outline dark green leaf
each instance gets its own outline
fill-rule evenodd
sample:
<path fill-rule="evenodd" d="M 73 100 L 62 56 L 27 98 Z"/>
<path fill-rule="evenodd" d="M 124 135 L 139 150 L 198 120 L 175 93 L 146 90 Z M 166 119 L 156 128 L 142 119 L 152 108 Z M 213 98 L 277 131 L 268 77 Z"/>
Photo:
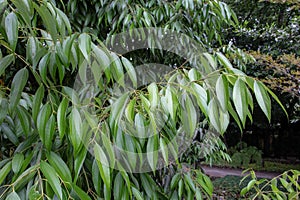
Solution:
<path fill-rule="evenodd" d="M 5 19 L 5 29 L 8 40 L 9 43 L 12 50 L 12 51 L 16 51 L 15 50 L 17 44 L 18 36 L 18 20 L 16 15 L 14 15 L 16 14 L 12 12 L 8 14 Z"/>
<path fill-rule="evenodd" d="M 10 97 L 10 107 L 9 105 L 10 111 L 14 111 L 17 105 L 18 104 L 21 97 L 21 94 L 27 82 L 29 74 L 28 75 L 28 71 L 26 68 L 22 68 L 22 69 L 18 71 L 16 75 L 14 77 L 12 83 Z"/>
<path fill-rule="evenodd" d="M 63 199 L 63 195 L 61 185 L 58 177 L 54 168 L 44 161 L 41 161 L 40 166 L 40 168 L 43 174 L 47 180 L 53 190 L 58 197 L 59 199 Z"/>

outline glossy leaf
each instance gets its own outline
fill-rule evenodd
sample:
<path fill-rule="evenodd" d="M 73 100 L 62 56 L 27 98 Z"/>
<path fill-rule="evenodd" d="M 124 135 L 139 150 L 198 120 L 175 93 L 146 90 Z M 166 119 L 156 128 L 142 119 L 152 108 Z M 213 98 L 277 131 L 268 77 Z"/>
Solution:
<path fill-rule="evenodd" d="M 10 103 L 9 107 L 11 111 L 14 111 L 17 105 L 18 104 L 21 97 L 21 94 L 27 82 L 29 76 L 28 71 L 26 68 L 22 68 L 22 69 L 18 71 L 16 75 L 14 76 L 11 87 L 10 99 Z"/>
<path fill-rule="evenodd" d="M 40 168 L 43 174 L 47 180 L 53 190 L 58 197 L 59 199 L 63 199 L 63 195 L 61 185 L 58 177 L 54 168 L 44 161 L 41 161 L 40 166 Z"/>
<path fill-rule="evenodd" d="M 10 54 L 0 59 L 0 76 L 4 73 L 6 68 L 14 61 L 14 55 L 12 54 Z"/>
<path fill-rule="evenodd" d="M 267 92 L 263 86 L 261 82 L 255 81 L 254 84 L 254 93 L 257 101 L 260 107 L 270 122 L 271 118 L 271 101 L 269 96 Z"/>
<path fill-rule="evenodd" d="M 18 37 L 18 20 L 16 15 L 14 15 L 16 14 L 12 12 L 8 14 L 5 19 L 5 29 L 8 40 L 9 43 L 12 50 L 13 51 L 15 51 L 17 43 Z"/>

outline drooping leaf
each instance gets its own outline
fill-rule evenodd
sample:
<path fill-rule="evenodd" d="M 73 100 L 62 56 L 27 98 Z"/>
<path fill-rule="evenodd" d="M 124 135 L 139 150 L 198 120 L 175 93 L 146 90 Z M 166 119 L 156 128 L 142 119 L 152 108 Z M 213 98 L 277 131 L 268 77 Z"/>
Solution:
<path fill-rule="evenodd" d="M 0 76 L 4 73 L 6 68 L 14 61 L 14 55 L 12 54 L 10 54 L 0 59 Z"/>
<path fill-rule="evenodd" d="M 43 174 L 47 180 L 53 190 L 58 197 L 59 199 L 63 199 L 63 195 L 62 191 L 61 184 L 54 168 L 44 161 L 41 161 L 40 166 L 40 168 Z"/>
<path fill-rule="evenodd" d="M 13 51 L 15 51 L 17 43 L 18 37 L 18 20 L 16 15 L 14 15 L 16 14 L 12 12 L 8 14 L 5 19 L 5 29 L 8 40 L 9 43 L 12 50 Z"/>
<path fill-rule="evenodd" d="M 12 192 L 7 196 L 5 200 L 21 200 L 21 199 L 18 194 L 14 191 Z"/>
<path fill-rule="evenodd" d="M 15 155 L 12 160 L 12 169 L 15 174 L 17 174 L 20 170 L 23 164 L 24 159 L 24 155 L 19 153 Z"/>
<path fill-rule="evenodd" d="M 47 155 L 48 160 L 51 165 L 55 170 L 61 178 L 64 181 L 70 183 L 72 182 L 72 178 L 71 173 L 68 167 L 65 162 L 64 162 L 60 156 L 55 153 L 51 151 Z"/>
<path fill-rule="evenodd" d="M 21 97 L 21 94 L 27 82 L 29 74 L 28 75 L 28 71 L 26 68 L 22 68 L 22 69 L 18 71 L 16 75 L 14 76 L 11 87 L 10 100 L 10 106 L 9 104 L 10 111 L 14 111 L 17 105 L 18 104 Z"/>
<path fill-rule="evenodd" d="M 89 55 L 91 51 L 91 38 L 87 33 L 83 33 L 79 36 L 78 40 L 79 48 L 81 52 L 86 60 L 89 60 Z"/>
<path fill-rule="evenodd" d="M 254 93 L 257 101 L 260 107 L 269 121 L 270 123 L 271 117 L 271 101 L 269 96 L 262 83 L 258 81 L 255 81 L 254 84 Z"/>
<path fill-rule="evenodd" d="M 246 86 L 244 82 L 240 79 L 238 79 L 235 83 L 233 89 L 233 96 L 232 96 L 235 108 L 243 125 L 244 127 L 245 125 L 248 109 L 247 96 L 246 90 Z"/>
<path fill-rule="evenodd" d="M 67 98 L 63 98 L 63 99 L 60 104 L 57 111 L 57 122 L 58 128 L 60 139 L 64 139 L 62 138 L 64 137 L 67 125 L 66 122 L 66 114 L 69 102 Z"/>
<path fill-rule="evenodd" d="M 0 186 L 2 183 L 5 179 L 7 175 L 8 175 L 12 168 L 12 163 L 11 161 L 5 164 L 7 165 L 4 165 L 0 170 Z"/>
<path fill-rule="evenodd" d="M 106 186 L 106 187 L 109 191 L 111 187 L 111 178 L 109 164 L 108 160 L 104 152 L 101 147 L 97 144 L 95 144 L 94 149 L 94 154 L 97 161 L 97 162 L 99 169 L 100 174 L 103 181 Z"/>
<path fill-rule="evenodd" d="M 121 58 L 124 68 L 125 66 L 126 71 L 130 78 L 133 84 L 133 87 L 136 88 L 137 88 L 137 79 L 136 72 L 133 66 L 129 60 L 127 58 L 123 57 Z"/>
<path fill-rule="evenodd" d="M 37 90 L 33 98 L 32 113 L 32 117 L 35 123 L 37 123 L 37 117 L 40 110 L 41 104 L 44 97 L 44 87 L 42 84 Z"/>

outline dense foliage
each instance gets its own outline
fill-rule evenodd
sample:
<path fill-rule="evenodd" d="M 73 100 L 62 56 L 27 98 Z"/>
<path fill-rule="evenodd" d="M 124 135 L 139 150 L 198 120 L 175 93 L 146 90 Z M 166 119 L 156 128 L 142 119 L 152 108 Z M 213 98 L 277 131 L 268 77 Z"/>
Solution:
<path fill-rule="evenodd" d="M 54 1 L 0 0 L 1 21 L 0 30 L 1 35 L 0 74 L 2 81 L 0 95 L 0 141 L 1 145 L 0 164 L 0 198 L 13 199 L 143 199 L 200 199 L 204 196 L 211 198 L 213 189 L 210 179 L 200 171 L 178 160 L 202 125 L 209 132 L 224 134 L 231 118 L 236 122 L 241 129 L 245 126 L 247 118 L 252 119 L 254 97 L 269 121 L 271 117 L 271 101 L 269 94 L 277 101 L 277 97 L 261 82 L 246 75 L 228 60 L 219 50 L 222 40 L 221 35 L 223 28 L 236 25 L 237 21 L 234 13 L 225 3 L 218 1 L 177 1 L 164 4 L 160 1 L 139 2 L 113 1 Z M 160 56 L 157 62 L 164 58 L 164 51 L 171 52 L 165 58 L 175 59 L 179 67 L 169 66 L 169 70 L 161 76 L 156 76 L 149 82 L 142 82 L 149 75 L 141 71 L 132 59 L 147 55 L 151 58 L 145 60 L 150 62 L 153 57 Z M 130 39 L 140 39 L 142 44 L 147 44 L 147 49 L 128 55 L 113 51 L 108 46 L 125 40 L 115 40 L 115 34 L 121 31 L 127 31 Z M 165 31 L 172 35 L 180 32 L 188 34 L 172 39 L 174 51 L 162 48 L 163 40 L 156 40 Z M 196 48 L 186 46 L 182 39 L 191 44 L 196 41 Z M 155 29 L 135 29 L 152 26 L 160 27 Z M 188 54 L 192 48 L 197 56 Z M 153 67 L 152 74 L 158 72 Z"/>

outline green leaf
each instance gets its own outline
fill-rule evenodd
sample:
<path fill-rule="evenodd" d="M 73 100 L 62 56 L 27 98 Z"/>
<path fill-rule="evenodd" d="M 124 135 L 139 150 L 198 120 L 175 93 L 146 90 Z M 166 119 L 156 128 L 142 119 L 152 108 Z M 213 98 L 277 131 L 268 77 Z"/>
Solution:
<path fill-rule="evenodd" d="M 58 197 L 59 199 L 63 199 L 62 196 L 63 195 L 61 185 L 58 177 L 54 168 L 44 161 L 41 161 L 40 166 L 40 168 L 43 174 L 47 180 L 53 190 Z"/>
<path fill-rule="evenodd" d="M 183 126 L 185 130 L 185 132 L 189 134 L 190 136 L 194 135 L 194 134 L 196 127 L 198 119 L 197 118 L 197 113 L 192 101 L 191 100 L 189 96 L 186 96 L 185 103 L 184 102 L 185 107 L 181 114 Z"/>
<path fill-rule="evenodd" d="M 119 124 L 120 117 L 123 113 L 125 109 L 129 96 L 129 94 L 127 93 L 125 93 L 114 102 L 111 106 L 111 113 L 109 123 L 110 127 L 115 128 L 113 127 L 117 124 Z"/>
<path fill-rule="evenodd" d="M 109 163 L 105 154 L 101 147 L 97 144 L 95 144 L 94 149 L 95 158 L 96 158 L 99 169 L 100 174 L 103 181 L 106 186 L 107 189 L 110 190 L 111 184 L 111 179 L 110 172 Z"/>
<path fill-rule="evenodd" d="M 184 186 L 184 184 L 183 179 L 180 179 L 178 183 L 178 194 L 180 200 L 182 197 Z"/>
<path fill-rule="evenodd" d="M 3 120 L 6 118 L 8 109 L 8 100 L 6 99 L 1 99 L 0 108 L 0 124 L 2 124 Z"/>
<path fill-rule="evenodd" d="M 12 163 L 11 161 L 9 162 L 3 167 L 2 168 L 0 171 L 0 186 L 2 183 L 5 179 L 7 175 L 8 175 L 12 168 Z"/>
<path fill-rule="evenodd" d="M 74 190 L 80 199 L 85 200 L 91 200 L 91 199 L 88 194 L 75 184 L 72 184 L 72 186 Z"/>
<path fill-rule="evenodd" d="M 124 191 L 124 181 L 120 172 L 119 171 L 115 177 L 114 182 L 114 186 L 113 191 L 114 199 L 122 199 L 122 194 Z"/>
<path fill-rule="evenodd" d="M 41 17 L 43 22 L 45 25 L 51 36 L 53 41 L 56 42 L 58 38 L 56 23 L 56 19 L 54 15 L 53 17 L 45 5 L 38 6 L 38 5 L 34 3 L 34 6 L 37 11 Z"/>
<path fill-rule="evenodd" d="M 136 88 L 137 88 L 137 79 L 136 72 L 133 66 L 129 60 L 127 58 L 123 57 L 121 59 L 124 67 L 125 67 L 126 70 L 133 84 L 133 87 Z"/>
<path fill-rule="evenodd" d="M 245 123 L 248 110 L 247 98 L 246 87 L 245 83 L 240 79 L 238 79 L 235 83 L 233 90 L 233 100 L 235 108 L 243 125 L 244 128 L 245 124 Z"/>
<path fill-rule="evenodd" d="M 167 166 L 169 162 L 168 159 L 168 149 L 164 139 L 162 138 L 160 138 L 160 147 L 162 154 L 163 157 L 166 164 Z"/>
<path fill-rule="evenodd" d="M 23 164 L 24 159 L 24 155 L 19 153 L 15 155 L 12 160 L 12 169 L 15 174 L 17 174 L 20 170 Z"/>
<path fill-rule="evenodd" d="M 8 14 L 5 19 L 5 29 L 8 40 L 9 43 L 12 50 L 13 51 L 15 51 L 17 43 L 18 37 L 18 20 L 16 15 L 14 15 L 16 14 L 12 12 Z"/>
<path fill-rule="evenodd" d="M 224 67 L 231 69 L 233 69 L 233 67 L 229 60 L 220 52 L 218 52 L 216 53 L 219 61 Z"/>
<path fill-rule="evenodd" d="M 47 156 L 49 163 L 50 163 L 61 178 L 64 181 L 70 183 L 72 182 L 72 178 L 71 173 L 68 167 L 65 162 L 64 162 L 60 156 L 51 151 L 51 152 L 47 154 Z"/>
<path fill-rule="evenodd" d="M 9 104 L 10 111 L 14 111 L 17 105 L 18 104 L 21 97 L 21 94 L 27 82 L 29 74 L 28 75 L 28 71 L 26 68 L 22 68 L 22 69 L 18 71 L 16 75 L 14 76 L 11 87 L 10 100 L 10 106 Z"/>
<path fill-rule="evenodd" d="M 79 48 L 86 60 L 89 60 L 89 55 L 91 51 L 91 38 L 87 33 L 84 33 L 80 34 L 80 35 L 78 39 Z"/>
<path fill-rule="evenodd" d="M 258 81 L 255 81 L 254 84 L 254 93 L 258 103 L 260 107 L 270 122 L 271 118 L 271 101 L 269 96 L 262 83 Z"/>
<path fill-rule="evenodd" d="M 228 90 L 229 86 L 226 77 L 223 75 L 221 75 L 218 79 L 216 85 L 216 94 L 219 101 L 222 109 L 224 110 L 222 111 L 226 111 L 227 109 L 228 102 L 230 101 L 229 96 L 229 92 Z"/>
<path fill-rule="evenodd" d="M 21 199 L 18 194 L 14 191 L 12 192 L 7 196 L 5 200 L 21 200 Z"/>
<path fill-rule="evenodd" d="M 60 104 L 57 111 L 57 122 L 59 134 L 61 140 L 62 140 L 65 134 L 67 125 L 66 120 L 66 114 L 69 102 L 67 98 L 63 98 L 63 99 Z"/>
<path fill-rule="evenodd" d="M 170 186 L 173 191 L 174 187 L 175 189 L 178 183 L 181 178 L 181 174 L 179 173 L 178 173 L 174 175 L 171 181 Z"/>
<path fill-rule="evenodd" d="M 134 187 L 132 185 L 131 190 L 132 188 L 132 192 L 134 196 L 137 200 L 144 200 L 143 196 L 142 195 L 139 190 L 138 190 Z"/>
<path fill-rule="evenodd" d="M 0 76 L 4 73 L 6 68 L 14 61 L 14 55 L 12 54 L 10 54 L 0 59 Z"/>
<path fill-rule="evenodd" d="M 72 182 L 76 183 L 82 167 L 85 160 L 87 154 L 87 150 L 86 148 L 82 148 L 80 152 L 76 155 L 76 157 L 74 161 L 74 172 L 75 176 L 74 177 L 74 181 Z"/>
<path fill-rule="evenodd" d="M 25 109 L 21 106 L 19 106 L 17 112 L 18 117 L 20 121 L 22 128 L 23 131 L 26 137 L 29 135 L 31 128 L 31 120 L 29 114 L 26 109 Z"/>
<path fill-rule="evenodd" d="M 43 85 L 40 85 L 40 86 L 37 90 L 33 98 L 32 113 L 32 117 L 35 123 L 37 124 L 37 117 L 40 110 L 41 104 L 44 97 L 44 91 L 45 93 Z"/>
<path fill-rule="evenodd" d="M 194 193 L 196 188 L 189 174 L 184 174 L 184 180 L 185 184 L 189 184 L 188 185 L 192 190 Z"/>
<path fill-rule="evenodd" d="M 37 118 L 37 126 L 38 132 L 43 143 L 45 143 L 46 126 L 47 123 L 50 117 L 51 113 L 51 108 L 50 104 L 47 104 L 43 106 L 40 111 Z"/>
<path fill-rule="evenodd" d="M 158 139 L 158 135 L 156 134 L 149 138 L 148 137 L 147 148 L 147 154 L 148 162 L 152 170 L 155 172 L 158 159 L 158 147 L 159 143 Z"/>

